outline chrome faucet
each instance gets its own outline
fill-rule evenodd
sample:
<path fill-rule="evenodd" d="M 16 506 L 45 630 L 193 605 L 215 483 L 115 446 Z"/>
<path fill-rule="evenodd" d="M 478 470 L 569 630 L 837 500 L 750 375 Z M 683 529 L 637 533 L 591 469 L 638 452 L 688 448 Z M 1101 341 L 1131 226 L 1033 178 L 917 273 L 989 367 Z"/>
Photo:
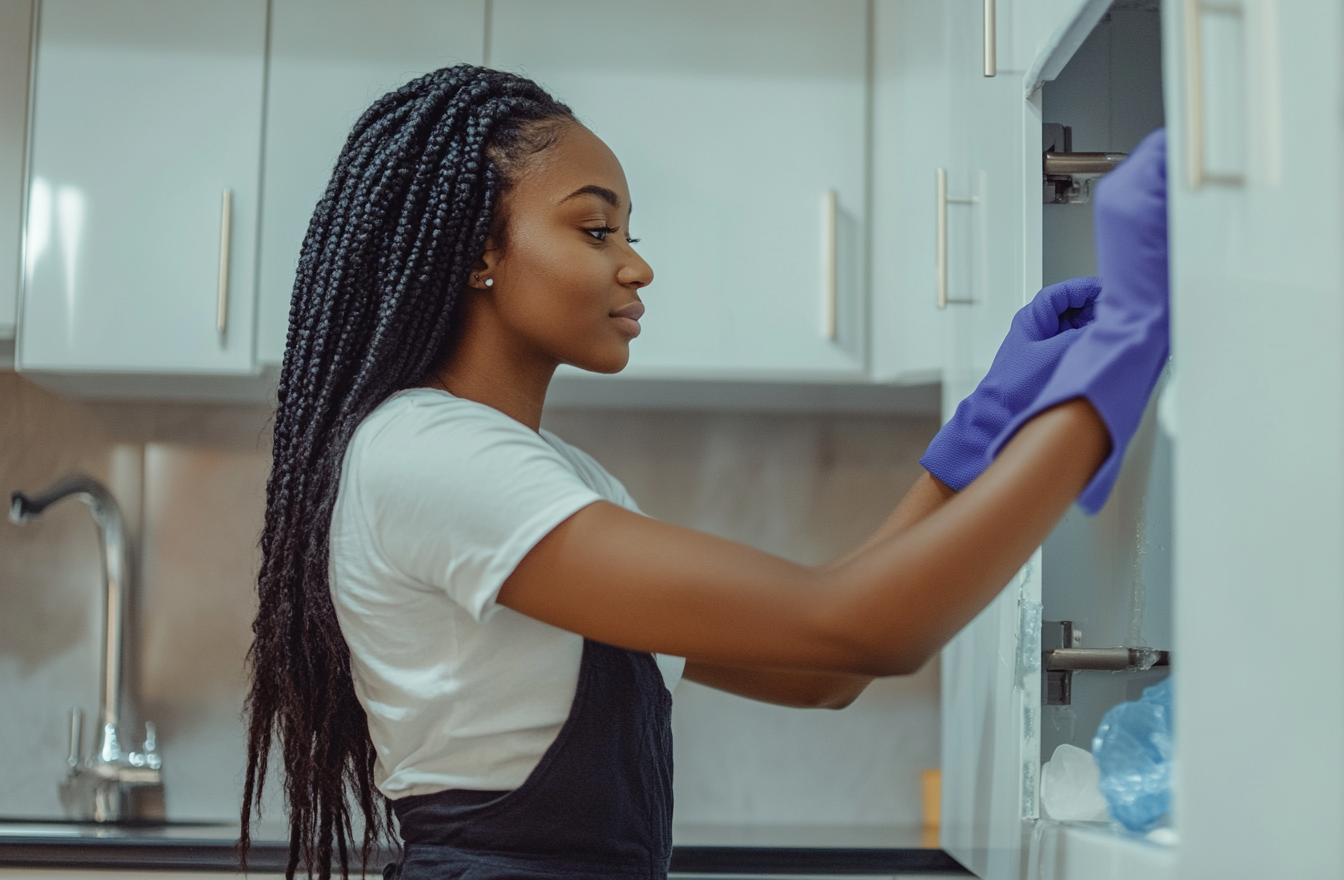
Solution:
<path fill-rule="evenodd" d="M 122 820 L 130 788 L 162 785 L 161 758 L 157 752 L 155 727 L 147 721 L 142 751 L 123 751 L 119 730 L 122 720 L 122 672 L 131 583 L 129 549 L 122 512 L 108 489 L 90 477 L 72 476 L 61 480 L 34 498 L 17 491 L 11 495 L 10 520 L 23 525 L 40 515 L 46 508 L 65 497 L 75 497 L 89 505 L 100 535 L 104 584 L 104 648 L 100 689 L 100 708 L 96 750 L 91 756 L 83 757 L 83 712 L 72 708 L 66 786 L 96 823 Z"/>

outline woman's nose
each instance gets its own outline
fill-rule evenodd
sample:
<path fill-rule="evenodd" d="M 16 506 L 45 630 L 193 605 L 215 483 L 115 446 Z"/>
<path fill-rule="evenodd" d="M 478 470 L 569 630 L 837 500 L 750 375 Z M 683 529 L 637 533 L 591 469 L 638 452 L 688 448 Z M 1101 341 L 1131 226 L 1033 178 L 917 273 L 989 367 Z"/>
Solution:
<path fill-rule="evenodd" d="M 626 287 L 641 288 L 650 285 L 655 275 L 650 265 L 632 249 L 632 259 L 623 265 L 618 272 L 618 282 Z"/>

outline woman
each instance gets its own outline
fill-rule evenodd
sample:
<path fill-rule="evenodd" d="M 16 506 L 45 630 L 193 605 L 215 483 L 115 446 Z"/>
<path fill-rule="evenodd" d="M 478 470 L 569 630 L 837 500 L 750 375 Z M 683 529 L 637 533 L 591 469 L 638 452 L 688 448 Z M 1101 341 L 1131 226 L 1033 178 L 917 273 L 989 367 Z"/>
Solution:
<path fill-rule="evenodd" d="M 988 376 L 929 447 L 923 476 L 874 536 L 843 559 L 815 569 L 645 517 L 598 463 L 539 428 L 548 382 L 560 362 L 607 374 L 623 369 L 643 311 L 638 292 L 654 278 L 629 237 L 630 194 L 618 159 L 562 105 L 526 79 L 463 65 L 431 73 L 380 99 L 356 124 L 310 226 L 299 263 L 277 410 L 259 581 L 242 848 L 273 740 L 280 744 L 291 833 L 290 876 L 301 863 L 327 877 L 334 860 L 347 872 L 355 819 L 362 824 L 361 862 L 397 816 L 405 856 L 389 877 L 665 876 L 671 848 L 670 687 L 683 676 L 737 694 L 789 705 L 844 706 L 875 676 L 914 672 L 992 598 L 1085 487 L 1084 506 L 1100 507 L 1166 353 L 1164 166 L 1159 135 L 1098 196 L 1099 253 L 1107 295 L 1089 278 L 1050 287 L 1019 313 Z"/>

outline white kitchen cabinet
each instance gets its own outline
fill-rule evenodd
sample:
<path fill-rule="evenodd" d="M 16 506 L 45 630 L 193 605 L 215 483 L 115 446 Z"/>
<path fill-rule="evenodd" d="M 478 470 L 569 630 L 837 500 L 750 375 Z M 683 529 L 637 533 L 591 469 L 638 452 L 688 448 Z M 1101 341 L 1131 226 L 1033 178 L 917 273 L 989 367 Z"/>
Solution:
<path fill-rule="evenodd" d="M 1048 878 L 1340 876 L 1344 873 L 1343 821 L 1344 645 L 1302 623 L 1344 618 L 1344 459 L 1344 298 L 1341 294 L 1342 178 L 1340 11 L 1336 3 L 1163 4 L 1161 45 L 1168 133 L 1173 316 L 1173 371 L 1130 448 L 1121 479 L 1107 507 L 1093 520 L 1070 512 L 1029 569 L 944 652 L 944 847 L 983 877 Z M 1035 788 L 1041 762 L 1059 741 L 1086 746 L 1102 710 L 1119 699 L 1134 699 L 1157 673 L 1075 674 L 1071 707 L 1039 707 L 1040 620 L 1061 619 L 1079 622 L 1085 647 L 1143 644 L 1172 650 L 1179 771 L 1174 799 L 1175 846 L 1082 824 L 1039 820 Z M 1113 10 L 1074 56 L 1071 41 L 1056 43 L 1032 68 L 1059 74 L 1028 102 L 1048 121 L 1074 125 L 1074 150 L 1129 150 L 1162 116 L 1153 98 L 1158 68 L 1155 8 L 1134 4 Z M 1029 261 L 1041 258 L 1046 283 L 1093 269 L 1089 205 L 1048 205 L 1038 217 L 1039 249 L 1033 254 L 1029 222 L 1023 247 Z"/>
<path fill-rule="evenodd" d="M 115 0 L 46 0 L 41 4 L 36 49 L 24 289 L 16 357 L 18 369 L 59 382 L 61 374 L 246 375 L 254 372 L 255 250 L 267 8 L 265 0 Z"/>
<path fill-rule="evenodd" d="M 1087 747 L 1102 713 L 1117 701 L 1134 698 L 1161 673 L 1124 676 L 1078 673 L 1070 706 L 1043 706 L 1040 660 L 1042 621 L 1068 619 L 1079 625 L 1087 647 L 1144 644 L 1170 650 L 1169 570 L 1160 565 L 1170 546 L 1170 450 L 1150 419 L 1132 447 L 1113 499 L 1096 519 L 1074 510 L 1006 590 L 949 645 L 943 655 L 944 848 L 983 877 L 1087 876 L 1098 864 L 1080 856 L 1067 871 L 1044 848 L 1075 845 L 1080 853 L 1128 846 L 1119 835 L 1102 835 L 1078 844 L 1073 829 L 1038 822 L 1037 790 L 1041 764 L 1061 741 Z M 963 145 L 952 161 L 965 163 L 960 177 L 949 168 L 949 190 L 973 222 L 958 235 L 949 205 L 949 279 L 952 316 L 944 385 L 945 414 L 984 374 L 1016 310 L 1044 284 L 1096 271 L 1091 246 L 1091 204 L 1042 206 L 1041 122 L 1072 124 L 1076 150 L 1126 151 L 1162 120 L 1157 13 L 1126 12 L 1124 33 L 1109 20 L 1092 28 L 1105 9 L 1082 3 L 1070 7 L 1084 21 L 1057 21 L 1044 43 L 1047 59 L 1019 59 L 991 79 L 972 67 L 983 47 L 983 32 L 964 28 L 956 55 L 964 60 L 954 82 L 954 140 Z M 1168 851 L 1142 849 L 1120 864 L 1156 871 L 1173 861 Z M 1056 76 L 1061 79 L 1036 89 L 1043 69 Z M 958 10 L 966 18 L 983 4 L 967 1 Z M 1091 43 L 1073 55 L 1090 32 Z"/>
<path fill-rule="evenodd" d="M 1039 112 L 1023 85 L 1025 64 L 1002 52 L 993 76 L 986 76 L 983 2 L 957 0 L 943 4 L 951 43 L 951 123 L 941 191 L 946 247 L 941 256 L 948 318 L 944 342 L 943 412 L 946 418 L 983 377 L 1018 308 L 1041 287 Z M 978 875 L 1015 878 L 1022 858 L 1023 816 L 1033 816 L 1039 741 L 1040 674 L 1020 633 L 1030 631 L 1040 602 L 1041 564 L 1039 553 L 943 652 L 942 701 L 944 714 L 942 753 L 944 787 L 941 841 L 945 849 Z"/>
<path fill-rule="evenodd" d="M 272 0 L 259 278 L 258 361 L 276 365 L 283 359 L 290 300 L 300 248 L 313 210 L 324 191 L 338 155 L 359 115 L 379 96 L 424 73 L 457 63 L 481 64 L 484 47 L 486 0 L 394 0 L 373 4 L 357 0 Z"/>
<path fill-rule="evenodd" d="M 641 336 L 632 346 L 628 376 L 742 379 L 866 380 L 867 299 L 865 294 L 867 5 L 863 0 L 695 0 L 675 3 L 560 0 L 494 0 L 487 62 L 534 77 L 566 103 L 610 145 L 624 166 L 635 206 L 631 227 L 657 277 L 642 297 L 649 307 Z"/>
<path fill-rule="evenodd" d="M 1344 642 L 1337 634 L 1344 612 L 1344 381 L 1344 134 L 1339 109 L 1344 98 L 1344 13 L 1336 2 L 1247 0 L 1232 4 L 1164 4 L 1175 374 L 1178 385 L 1175 493 L 1176 745 L 1181 766 L 1176 805 L 1181 878 L 1344 877 L 1344 752 Z"/>
<path fill-rule="evenodd" d="M 1032 224 L 1037 184 L 1024 186 L 1023 168 L 1030 164 L 1037 125 L 1022 82 L 1042 48 L 1063 41 L 1080 16 L 1092 23 L 1106 8 L 1093 0 L 970 0 L 935 4 L 893 0 L 878 0 L 874 14 L 872 307 L 873 323 L 872 375 L 878 382 L 943 376 L 947 414 L 984 373 L 1017 307 L 1039 282 L 1034 265 L 1022 258 L 1040 246 L 1023 238 L 1023 223 Z M 986 54 L 994 55 L 993 77 L 986 77 Z M 995 12 L 995 27 L 986 30 L 985 10 Z"/>
<path fill-rule="evenodd" d="M 870 260 L 871 286 L 871 374 L 879 382 L 939 381 L 942 377 L 944 339 L 949 313 L 938 307 L 936 283 L 937 228 L 936 173 L 948 163 L 951 99 L 950 23 L 941 5 L 920 0 L 875 0 L 872 28 L 873 58 L 872 205 Z"/>
<path fill-rule="evenodd" d="M 946 253 L 941 257 L 946 282 L 940 298 L 949 314 L 943 354 L 945 410 L 948 414 L 984 375 L 1016 311 L 1041 287 L 1040 108 L 1038 77 L 1053 77 L 1110 4 L 1099 0 L 951 0 L 942 6 L 948 43 L 951 110 L 944 151 L 945 197 L 938 195 L 945 217 Z M 995 9 L 993 36 L 986 28 L 985 10 Z"/>
<path fill-rule="evenodd" d="M 1053 60 L 1062 63 L 1087 35 L 1100 18 L 1113 4 L 1113 0 L 980 0 L 981 14 L 988 7 L 992 7 L 995 20 L 992 70 L 994 75 L 1020 80 L 1025 74 L 1028 78 L 1024 84 L 1031 92 L 1040 80 L 1043 72 L 1045 80 L 1053 79 L 1059 68 L 1045 68 Z M 1056 55 L 1055 50 L 1061 43 L 1067 46 L 1065 55 Z M 984 62 L 985 50 L 982 44 L 982 68 L 986 67 Z"/>
<path fill-rule="evenodd" d="M 27 107 L 29 91 L 29 65 L 33 0 L 0 0 L 0 339 L 10 339 L 14 334 L 20 274 L 21 244 L 21 212 Z"/>

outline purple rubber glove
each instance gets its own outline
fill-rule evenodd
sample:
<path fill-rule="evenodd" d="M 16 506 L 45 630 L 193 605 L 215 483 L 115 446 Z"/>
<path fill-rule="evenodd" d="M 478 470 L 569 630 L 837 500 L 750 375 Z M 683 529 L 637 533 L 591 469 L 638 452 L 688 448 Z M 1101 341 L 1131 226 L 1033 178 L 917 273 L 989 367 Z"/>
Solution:
<path fill-rule="evenodd" d="M 1104 289 L 1095 306 L 1095 319 L 1072 345 L 1038 397 L 1002 431 L 989 449 L 992 458 L 1023 424 L 1047 408 L 1084 396 L 1101 416 L 1112 438 L 1111 453 L 1078 498 L 1079 505 L 1091 515 L 1102 508 L 1115 482 L 1127 448 L 1169 354 L 1169 299 L 1165 131 L 1161 128 L 1147 136 L 1126 161 L 1099 183 L 1095 200 L 1096 255 Z"/>
<path fill-rule="evenodd" d="M 1014 316 L 1007 335 L 982 382 L 958 406 L 956 412 L 935 437 L 919 462 L 935 477 L 959 492 L 988 467 L 987 451 L 991 443 L 1018 413 L 1031 403 L 1053 373 L 1062 356 L 1092 318 L 1094 302 L 1100 290 L 1100 278 L 1086 277 L 1072 279 L 1044 288 Z"/>

